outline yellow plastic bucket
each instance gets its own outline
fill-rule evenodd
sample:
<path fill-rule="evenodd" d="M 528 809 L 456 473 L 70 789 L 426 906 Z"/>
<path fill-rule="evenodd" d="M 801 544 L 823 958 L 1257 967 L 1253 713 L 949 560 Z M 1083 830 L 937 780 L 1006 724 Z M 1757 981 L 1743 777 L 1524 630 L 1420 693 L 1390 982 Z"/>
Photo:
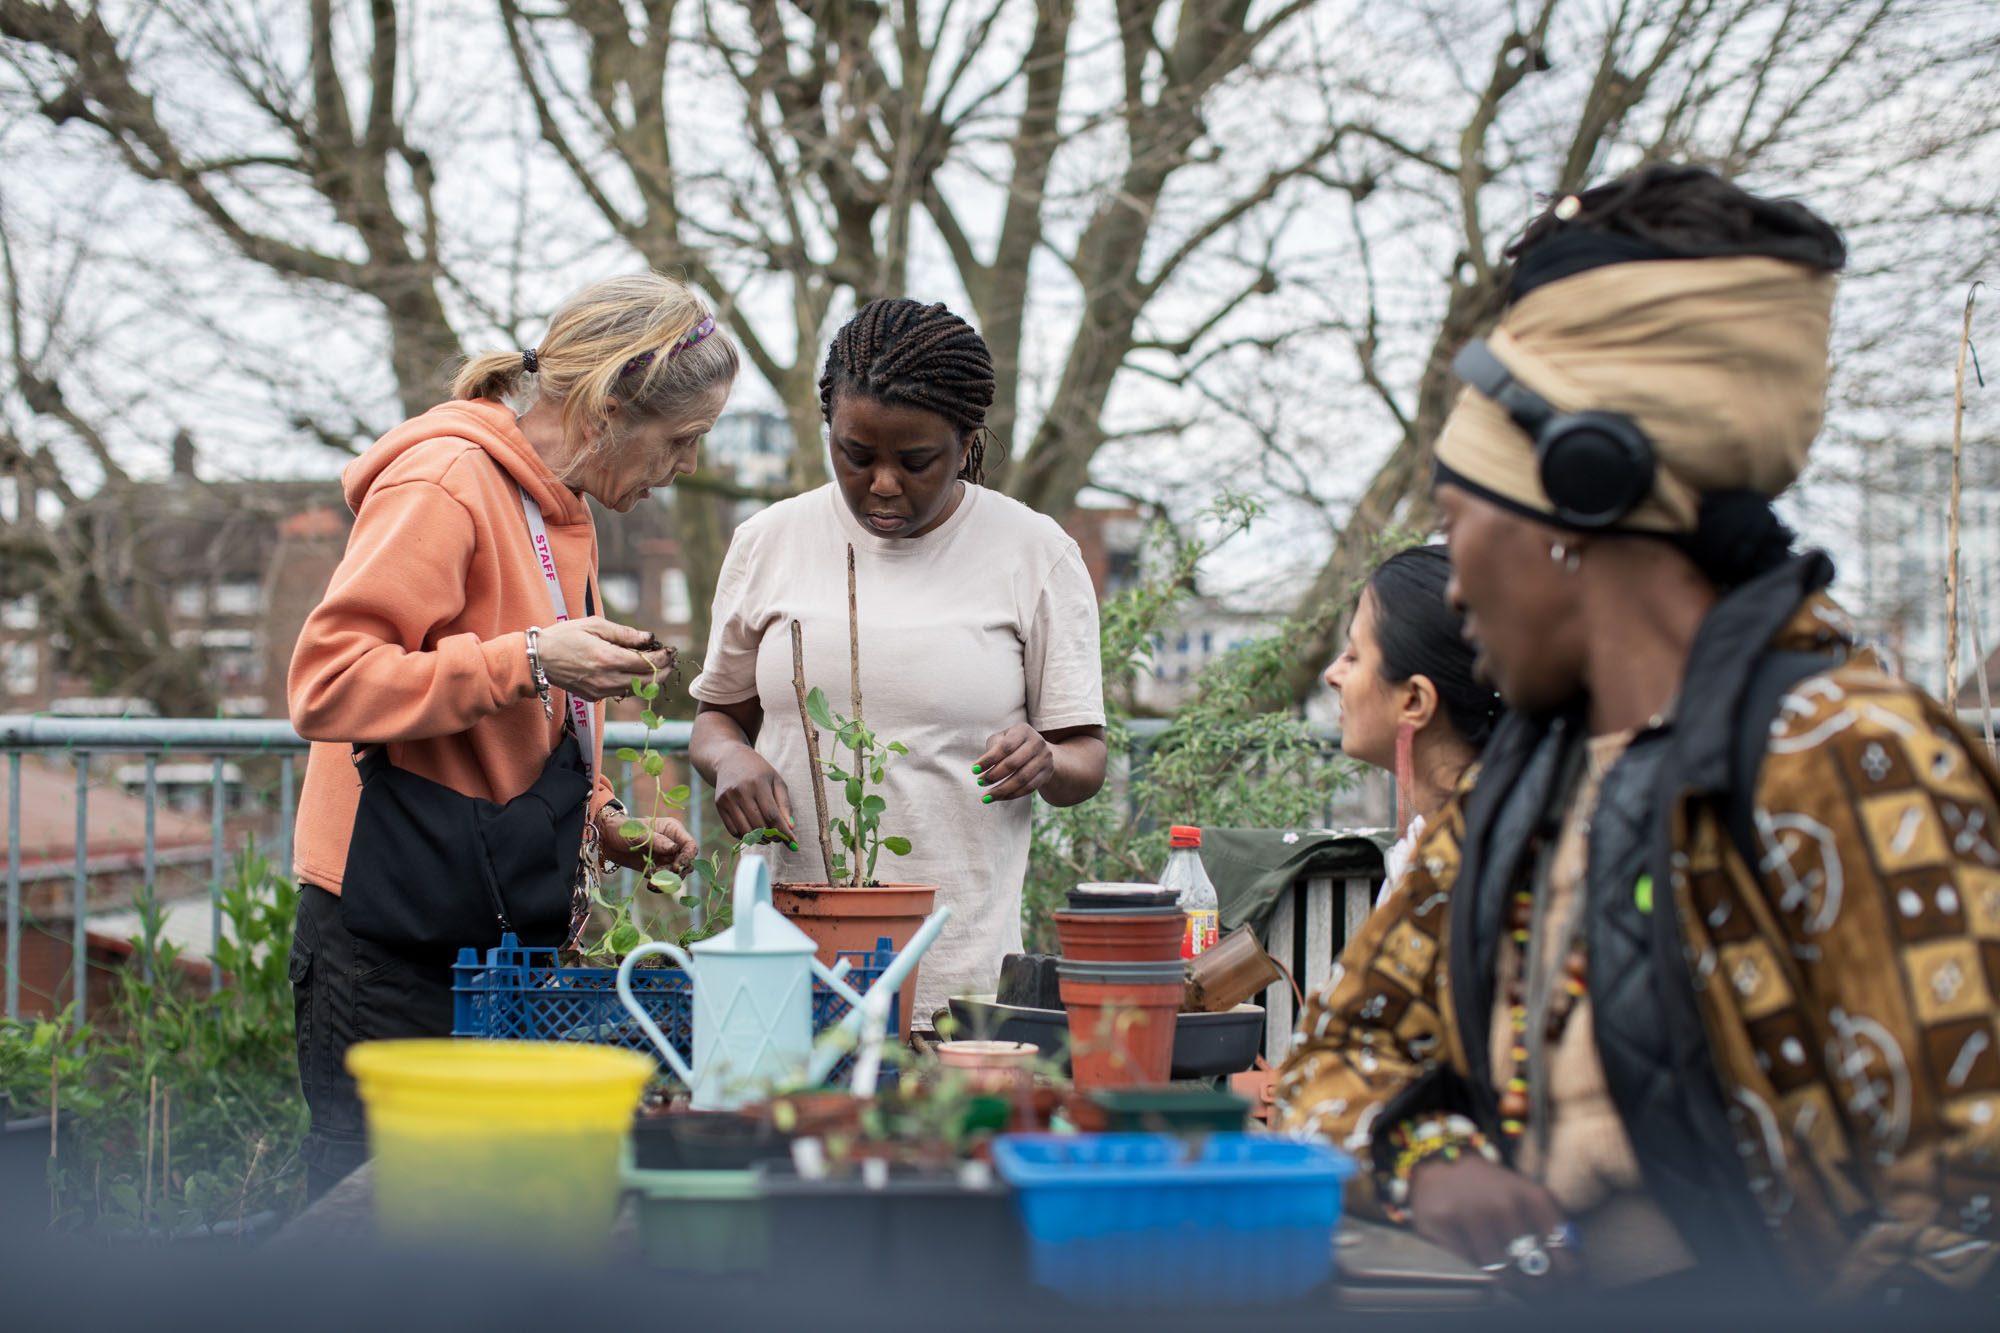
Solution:
<path fill-rule="evenodd" d="M 382 1237 L 454 1246 L 500 1247 L 560 1261 L 601 1259 L 608 1245 L 619 1193 L 619 1150 L 655 1062 L 634 1052 L 598 1046 L 467 1040 L 400 1040 L 356 1044 L 346 1056 L 365 1108 L 374 1161 L 373 1184 L 378 1228 Z"/>

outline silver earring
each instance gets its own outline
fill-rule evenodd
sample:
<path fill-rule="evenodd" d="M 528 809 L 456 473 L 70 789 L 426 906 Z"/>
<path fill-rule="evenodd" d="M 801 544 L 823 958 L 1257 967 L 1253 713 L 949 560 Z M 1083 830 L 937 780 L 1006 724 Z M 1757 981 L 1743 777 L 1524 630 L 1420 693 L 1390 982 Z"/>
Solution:
<path fill-rule="evenodd" d="M 1549 554 L 1552 562 L 1559 564 L 1566 572 L 1574 574 L 1580 567 L 1580 552 L 1572 549 L 1561 543 L 1555 543 L 1551 545 Z"/>

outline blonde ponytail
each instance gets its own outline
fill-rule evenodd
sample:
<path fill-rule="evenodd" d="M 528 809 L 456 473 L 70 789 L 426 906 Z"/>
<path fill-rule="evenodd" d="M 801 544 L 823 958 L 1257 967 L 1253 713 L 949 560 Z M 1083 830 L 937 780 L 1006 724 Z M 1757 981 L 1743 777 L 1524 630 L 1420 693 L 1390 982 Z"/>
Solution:
<path fill-rule="evenodd" d="M 523 353 L 487 352 L 469 358 L 454 376 L 450 392 L 453 399 L 475 399 L 480 398 L 503 399 L 515 396 L 521 390 L 526 371 Z"/>
<path fill-rule="evenodd" d="M 632 422 L 690 414 L 717 385 L 731 383 L 739 369 L 738 349 L 701 299 L 681 281 L 650 271 L 600 280 L 574 293 L 554 311 L 539 346 L 526 352 L 490 352 L 471 357 L 452 380 L 454 398 L 509 398 L 526 394 L 530 400 L 561 403 L 565 438 L 593 453 L 615 443 L 607 437 L 608 403 L 616 399 Z"/>

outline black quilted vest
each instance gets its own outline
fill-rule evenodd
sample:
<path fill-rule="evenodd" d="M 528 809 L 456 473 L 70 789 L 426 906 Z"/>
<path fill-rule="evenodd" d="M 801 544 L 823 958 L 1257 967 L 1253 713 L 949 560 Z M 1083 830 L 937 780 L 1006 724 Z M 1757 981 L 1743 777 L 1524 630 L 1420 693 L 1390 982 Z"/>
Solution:
<path fill-rule="evenodd" d="M 1649 1191 L 1705 1270 L 1768 1273 L 1778 1268 L 1767 1223 L 1748 1189 L 1731 1126 L 1731 1111 L 1709 1048 L 1675 907 L 1672 814 L 1682 802 L 1708 802 L 1726 819 L 1735 796 L 1739 727 L 1768 725 L 1768 717 L 1745 718 L 1744 704 L 1773 639 L 1807 597 L 1831 582 L 1831 563 L 1809 552 L 1733 591 L 1713 608 L 1695 638 L 1676 716 L 1638 736 L 1604 778 L 1589 835 L 1585 926 L 1593 1023 L 1608 1088 L 1624 1122 Z M 1468 798 L 1462 865 L 1452 893 L 1449 959 L 1455 1022 L 1473 1064 L 1469 1080 L 1450 1073 L 1411 1090 L 1383 1118 L 1428 1107 L 1469 1113 L 1498 1144 L 1498 1096 L 1485 1058 L 1495 989 L 1495 961 L 1511 895 L 1533 872 L 1531 848 L 1548 823 L 1552 789 L 1584 738 L 1580 712 L 1549 717 L 1505 719 L 1484 753 L 1478 785 Z M 1655 886 L 1649 911 L 1635 890 L 1644 876 Z"/>

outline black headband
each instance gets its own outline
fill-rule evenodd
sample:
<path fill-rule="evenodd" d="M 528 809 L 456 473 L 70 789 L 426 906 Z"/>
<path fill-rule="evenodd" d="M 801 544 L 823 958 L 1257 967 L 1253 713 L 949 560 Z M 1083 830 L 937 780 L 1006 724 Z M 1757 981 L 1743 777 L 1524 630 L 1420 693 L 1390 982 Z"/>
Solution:
<path fill-rule="evenodd" d="M 1675 259 L 1691 257 L 1652 242 L 1622 234 L 1587 228 L 1562 230 L 1528 250 L 1517 261 L 1510 281 L 1509 302 L 1515 302 L 1536 288 L 1599 267 L 1620 263 Z"/>

